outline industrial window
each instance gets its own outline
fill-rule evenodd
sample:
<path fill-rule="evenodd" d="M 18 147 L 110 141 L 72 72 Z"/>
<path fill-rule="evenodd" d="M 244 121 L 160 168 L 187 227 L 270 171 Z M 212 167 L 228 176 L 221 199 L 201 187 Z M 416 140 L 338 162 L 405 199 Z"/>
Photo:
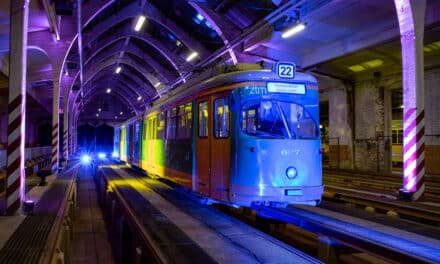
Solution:
<path fill-rule="evenodd" d="M 188 103 L 184 105 L 180 105 L 178 108 L 177 121 L 177 139 L 186 139 L 191 138 L 192 124 L 192 103 Z"/>
<path fill-rule="evenodd" d="M 167 120 L 167 139 L 175 139 L 176 137 L 176 127 L 177 107 L 175 107 L 168 111 L 167 110 L 168 115 Z"/>
<path fill-rule="evenodd" d="M 157 138 L 160 139 L 164 140 L 165 138 L 165 114 L 166 113 L 162 112 L 158 115 L 157 132 Z"/>
<path fill-rule="evenodd" d="M 393 129 L 392 132 L 392 144 L 403 144 L 403 130 L 399 129 Z"/>
<path fill-rule="evenodd" d="M 229 120 L 230 122 L 229 101 L 227 97 L 226 98 L 216 99 L 214 102 L 214 108 L 215 112 L 214 117 L 215 118 L 214 123 L 214 136 L 217 138 L 227 138 L 229 135 L 230 125 Z"/>
<path fill-rule="evenodd" d="M 208 135 L 208 102 L 206 101 L 204 102 L 200 102 L 198 106 L 198 122 L 199 126 L 198 131 L 198 136 L 201 137 L 207 137 Z"/>

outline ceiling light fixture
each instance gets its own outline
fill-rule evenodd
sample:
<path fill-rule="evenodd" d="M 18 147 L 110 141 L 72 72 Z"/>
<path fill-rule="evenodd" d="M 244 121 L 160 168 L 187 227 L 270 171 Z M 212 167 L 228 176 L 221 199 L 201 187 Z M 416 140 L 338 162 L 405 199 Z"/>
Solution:
<path fill-rule="evenodd" d="M 106 92 L 108 95 L 111 91 L 111 88 L 107 88 Z"/>
<path fill-rule="evenodd" d="M 199 55 L 198 54 L 198 53 L 194 51 L 194 52 L 191 53 L 186 59 L 187 63 L 188 62 L 192 60 Z"/>
<path fill-rule="evenodd" d="M 282 38 L 288 38 L 305 29 L 306 25 L 305 24 L 300 22 L 295 25 L 287 30 L 282 34 Z"/>
<path fill-rule="evenodd" d="M 142 98 L 142 96 L 138 96 L 137 101 L 140 101 Z"/>
<path fill-rule="evenodd" d="M 123 112 L 121 110 L 120 115 L 123 115 Z"/>
<path fill-rule="evenodd" d="M 147 18 L 143 15 L 139 16 L 139 17 L 135 26 L 135 31 L 140 31 L 140 30 L 142 27 L 146 19 Z"/>
<path fill-rule="evenodd" d="M 116 74 L 119 74 L 121 72 L 122 68 L 119 66 L 118 66 L 115 71 Z"/>
<path fill-rule="evenodd" d="M 100 112 L 103 110 L 100 108 L 97 110 Z"/>
<path fill-rule="evenodd" d="M 96 117 L 99 117 L 99 114 L 97 112 Z"/>
<path fill-rule="evenodd" d="M 161 82 L 157 82 L 154 86 L 156 88 L 161 85 Z"/>

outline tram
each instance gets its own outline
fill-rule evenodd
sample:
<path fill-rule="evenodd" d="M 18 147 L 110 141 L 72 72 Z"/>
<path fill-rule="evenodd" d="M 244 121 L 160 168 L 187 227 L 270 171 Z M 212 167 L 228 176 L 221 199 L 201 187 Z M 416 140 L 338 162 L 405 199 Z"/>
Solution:
<path fill-rule="evenodd" d="M 254 203 L 275 206 L 284 206 L 288 204 L 316 205 L 320 203 L 323 191 L 321 155 L 321 143 L 319 129 L 318 81 L 310 74 L 296 72 L 293 63 L 277 63 L 274 70 L 261 69 L 241 70 L 224 73 L 208 73 L 175 89 L 167 95 L 155 101 L 147 111 L 115 127 L 115 152 L 119 154 L 120 160 L 144 170 L 148 175 L 165 178 L 209 198 L 213 201 L 243 206 L 250 206 Z"/>

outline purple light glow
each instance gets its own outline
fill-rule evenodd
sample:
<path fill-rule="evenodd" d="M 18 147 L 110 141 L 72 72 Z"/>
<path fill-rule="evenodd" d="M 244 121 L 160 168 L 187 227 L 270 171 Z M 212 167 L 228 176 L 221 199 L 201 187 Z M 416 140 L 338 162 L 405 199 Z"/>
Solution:
<path fill-rule="evenodd" d="M 403 125 L 404 131 L 403 152 L 404 150 L 403 160 L 404 164 L 403 169 L 403 187 L 404 191 L 414 193 L 414 199 L 420 196 L 423 191 L 423 185 L 418 191 L 418 186 L 424 175 L 424 121 L 423 68 L 423 44 L 424 16 L 426 5 L 426 1 L 394 0 L 397 15 L 398 19 L 401 38 L 402 56 L 403 99 Z"/>

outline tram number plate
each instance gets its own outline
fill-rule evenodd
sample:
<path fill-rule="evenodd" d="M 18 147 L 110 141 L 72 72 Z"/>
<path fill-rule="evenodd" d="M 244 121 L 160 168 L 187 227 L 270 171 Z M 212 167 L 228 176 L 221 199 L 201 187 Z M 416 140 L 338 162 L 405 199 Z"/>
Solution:
<path fill-rule="evenodd" d="M 278 63 L 277 64 L 277 73 L 280 78 L 294 78 L 295 74 L 295 64 L 292 63 L 280 62 Z"/>

